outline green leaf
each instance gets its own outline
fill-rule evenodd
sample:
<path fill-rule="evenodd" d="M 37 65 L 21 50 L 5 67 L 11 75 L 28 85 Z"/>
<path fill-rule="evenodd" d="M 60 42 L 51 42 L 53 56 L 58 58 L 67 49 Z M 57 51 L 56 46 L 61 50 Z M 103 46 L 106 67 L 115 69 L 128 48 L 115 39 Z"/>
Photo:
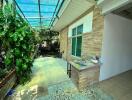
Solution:
<path fill-rule="evenodd" d="M 13 37 L 13 39 L 16 43 L 17 39 L 16 33 Z"/>
<path fill-rule="evenodd" d="M 7 66 L 11 64 L 11 59 L 10 58 L 6 58 L 5 61 L 4 61 Z"/>
<path fill-rule="evenodd" d="M 27 69 L 27 65 L 25 64 L 23 64 L 22 67 L 25 71 Z"/>
<path fill-rule="evenodd" d="M 21 54 L 20 50 L 17 48 L 15 48 L 15 55 L 18 56 Z"/>
<path fill-rule="evenodd" d="M 5 59 L 4 61 L 7 68 L 9 66 L 14 67 L 14 65 L 15 65 L 17 73 L 18 79 L 19 77 L 19 82 L 21 82 L 23 83 L 29 79 L 31 70 L 32 64 L 31 54 L 34 48 L 34 45 L 35 37 L 33 33 L 34 33 L 30 28 L 27 23 L 22 17 L 18 15 L 17 17 L 13 16 L 16 15 L 13 13 L 14 11 L 12 7 L 12 5 L 5 5 L 4 8 L 0 9 L 0 40 L 2 40 L 1 44 L 0 44 L 6 51 Z M 16 14 L 17 16 L 17 11 Z"/>
<path fill-rule="evenodd" d="M 18 66 L 14 67 L 16 68 L 17 75 L 19 72 L 20 71 Z"/>
<path fill-rule="evenodd" d="M 22 46 L 25 50 L 27 48 L 26 45 L 27 44 L 23 44 Z"/>
<path fill-rule="evenodd" d="M 22 60 L 21 59 L 17 59 L 16 62 L 16 66 L 18 67 L 22 65 Z"/>
<path fill-rule="evenodd" d="M 23 37 L 20 37 L 21 42 L 23 39 Z"/>
<path fill-rule="evenodd" d="M 24 37 L 26 36 L 26 35 L 24 31 L 22 33 L 23 38 Z"/>
<path fill-rule="evenodd" d="M 3 36 L 7 33 L 4 31 L 0 33 L 1 36 Z"/>

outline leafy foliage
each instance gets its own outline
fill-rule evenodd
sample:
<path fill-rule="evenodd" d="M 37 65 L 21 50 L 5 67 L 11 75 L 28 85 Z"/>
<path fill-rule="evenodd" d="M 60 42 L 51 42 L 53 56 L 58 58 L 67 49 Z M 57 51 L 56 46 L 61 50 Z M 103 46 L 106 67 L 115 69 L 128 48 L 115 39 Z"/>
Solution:
<path fill-rule="evenodd" d="M 40 33 L 40 35 L 42 35 L 45 41 L 46 40 L 54 40 L 56 37 L 57 36 L 60 34 L 56 31 L 55 31 L 48 29 L 42 29 Z"/>
<path fill-rule="evenodd" d="M 31 68 L 33 59 L 33 55 L 35 47 L 35 33 L 21 17 L 21 16 L 16 17 L 13 12 L 12 5 L 5 5 L 3 11 L 1 8 L 0 11 L 0 40 L 4 41 L 1 44 L 1 48 L 3 48 L 5 52 L 4 61 L 6 69 L 9 70 L 15 67 L 17 75 L 18 79 L 18 82 L 22 84 L 23 83 L 30 79 Z"/>
<path fill-rule="evenodd" d="M 54 31 L 49 29 L 42 29 L 40 33 L 40 36 L 44 42 L 45 40 L 49 46 L 53 40 L 58 40 L 59 32 Z"/>

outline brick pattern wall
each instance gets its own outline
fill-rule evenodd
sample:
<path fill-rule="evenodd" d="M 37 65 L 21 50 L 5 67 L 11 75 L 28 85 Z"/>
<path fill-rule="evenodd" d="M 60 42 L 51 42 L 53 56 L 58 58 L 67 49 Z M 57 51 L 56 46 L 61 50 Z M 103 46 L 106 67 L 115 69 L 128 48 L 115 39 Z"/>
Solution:
<path fill-rule="evenodd" d="M 99 8 L 95 7 L 94 6 L 93 13 L 93 28 L 92 32 L 86 33 L 83 34 L 82 39 L 82 52 L 81 52 L 82 54 L 81 55 L 85 57 L 91 56 L 95 56 L 95 55 L 99 56 L 101 54 L 102 42 L 103 35 L 104 25 L 104 19 Z M 67 40 L 68 28 L 65 28 L 64 30 L 59 33 L 61 33 L 60 35 L 60 39 L 61 45 L 60 43 L 61 51 L 64 50 L 64 52 L 63 57 L 68 59 L 69 60 L 77 59 L 75 57 L 71 56 L 71 40 L 70 36 L 68 39 L 68 43 L 67 45 Z"/>
<path fill-rule="evenodd" d="M 95 6 L 93 14 L 93 28 L 92 32 L 83 34 L 82 47 L 82 55 L 85 55 L 87 58 L 87 56 L 91 56 L 98 55 L 99 56 L 101 52 L 102 44 L 103 33 L 104 25 L 104 19 L 102 15 L 100 15 L 100 11 L 98 7 L 97 9 Z"/>
<path fill-rule="evenodd" d="M 62 56 L 63 56 L 64 59 L 68 58 L 67 57 L 67 42 L 68 32 L 68 28 L 66 28 L 60 32 L 60 52 L 64 52 Z"/>
<path fill-rule="evenodd" d="M 84 69 L 86 70 L 80 70 L 82 71 L 75 69 L 73 66 L 71 69 L 71 79 L 75 85 L 76 85 L 79 90 L 86 88 L 86 87 L 95 83 L 99 82 L 99 72 L 100 70 L 98 65 L 93 66 L 95 67 Z"/>

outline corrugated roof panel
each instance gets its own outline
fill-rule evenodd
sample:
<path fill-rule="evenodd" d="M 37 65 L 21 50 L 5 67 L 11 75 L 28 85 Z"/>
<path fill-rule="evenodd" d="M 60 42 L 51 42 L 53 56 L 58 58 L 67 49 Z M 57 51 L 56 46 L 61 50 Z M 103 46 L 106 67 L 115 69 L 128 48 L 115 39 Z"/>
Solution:
<path fill-rule="evenodd" d="M 49 27 L 56 16 L 56 14 L 58 11 L 63 0 L 40 0 L 40 15 L 39 12 L 39 5 L 38 0 L 16 0 L 16 2 L 21 10 L 21 12 L 19 9 L 17 9 L 18 13 L 21 13 L 22 10 L 22 12 L 27 20 L 31 26 L 42 26 L 40 25 L 44 26 Z M 41 24 L 40 21 L 40 17 L 41 19 Z M 23 14 L 19 14 L 21 15 Z"/>

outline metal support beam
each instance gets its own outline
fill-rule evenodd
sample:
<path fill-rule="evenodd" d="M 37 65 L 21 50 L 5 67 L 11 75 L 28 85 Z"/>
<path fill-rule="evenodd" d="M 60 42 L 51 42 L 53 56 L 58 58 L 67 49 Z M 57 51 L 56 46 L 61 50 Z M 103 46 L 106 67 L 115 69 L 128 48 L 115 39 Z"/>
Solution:
<path fill-rule="evenodd" d="M 23 16 L 24 17 L 20 16 L 25 19 L 30 26 L 31 27 L 30 23 L 29 22 L 25 16 L 23 12 L 15 0 L 14 1 L 15 5 L 17 6 Z"/>
<path fill-rule="evenodd" d="M 40 27 L 42 30 L 42 26 L 41 13 L 41 9 L 40 4 L 40 0 L 38 0 L 39 13 L 40 21 Z"/>
<path fill-rule="evenodd" d="M 33 21 L 28 21 L 31 22 L 37 22 L 39 21 L 31 20 Z M 44 19 L 46 20 L 42 20 L 45 21 L 50 21 L 52 20 Z"/>
<path fill-rule="evenodd" d="M 49 22 L 48 25 L 49 28 L 51 28 L 56 18 L 59 18 L 57 17 L 62 5 L 65 0 L 56 0 L 56 2 L 57 3 L 53 4 L 52 3 L 48 5 L 48 4 L 41 2 L 41 0 L 39 0 L 36 2 L 24 2 L 26 3 L 22 2 L 18 2 L 18 5 L 17 2 L 14 0 L 16 4 L 16 5 L 20 11 L 21 15 L 22 13 L 22 18 L 23 18 L 30 24 L 31 24 L 30 26 L 32 26 L 32 24 L 30 22 L 29 18 L 30 20 L 31 18 L 31 22 L 36 23 L 38 22 L 35 20 L 38 20 L 40 27 L 41 30 L 43 25 L 44 27 L 43 22 L 47 23 L 48 22 Z M 33 5 L 37 6 L 38 4 L 38 10 L 35 10 L 35 9 L 32 11 L 26 11 L 26 10 L 24 11 L 20 9 L 21 5 Z M 55 8 L 51 10 L 54 10 L 52 11 L 48 11 L 50 12 L 44 11 L 43 11 L 41 7 L 43 7 L 43 6 L 47 7 L 50 6 L 54 6 L 50 8 Z M 26 14 L 30 14 L 29 13 L 33 14 L 34 16 L 28 16 L 25 17 Z M 47 18 L 45 18 L 46 16 L 45 17 L 41 16 L 45 14 L 45 16 L 47 12 L 47 15 L 48 13 Z M 37 16 L 35 16 L 36 15 L 37 13 Z M 34 21 L 32 21 L 33 20 L 34 18 Z"/>
<path fill-rule="evenodd" d="M 58 0 L 57 4 L 55 8 L 55 10 L 52 17 L 51 21 L 49 25 L 49 28 L 52 24 L 52 22 L 55 15 L 55 13 L 59 4 L 60 0 Z"/>
<path fill-rule="evenodd" d="M 34 17 L 25 17 L 28 19 L 40 19 L 40 17 L 36 17 L 32 16 Z M 52 17 L 41 17 L 41 19 L 52 19 Z"/>
<path fill-rule="evenodd" d="M 58 14 L 65 0 L 63 0 L 61 3 L 59 8 L 55 16 L 58 18 Z M 51 21 L 50 28 L 51 28 L 55 20 L 55 18 L 52 20 Z"/>
<path fill-rule="evenodd" d="M 56 14 L 56 17 L 58 17 L 58 14 L 65 0 L 63 0 L 61 3 L 59 8 Z"/>
<path fill-rule="evenodd" d="M 38 3 L 30 3 L 18 2 L 22 5 L 38 5 Z M 51 5 L 45 4 L 41 4 L 39 5 L 46 6 L 57 6 L 55 5 Z"/>
<path fill-rule="evenodd" d="M 25 13 L 38 13 L 38 11 L 22 11 Z M 49 12 L 41 11 L 41 13 L 55 13 L 53 12 Z"/>

